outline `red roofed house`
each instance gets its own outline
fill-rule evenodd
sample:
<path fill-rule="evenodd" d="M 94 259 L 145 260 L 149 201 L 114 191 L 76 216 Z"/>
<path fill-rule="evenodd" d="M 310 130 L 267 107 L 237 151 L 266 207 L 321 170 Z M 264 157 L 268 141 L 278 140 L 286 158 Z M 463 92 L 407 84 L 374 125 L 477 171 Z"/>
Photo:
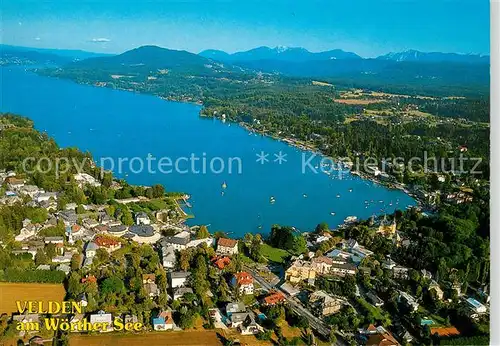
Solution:
<path fill-rule="evenodd" d="M 105 248 L 108 253 L 110 253 L 121 248 L 121 242 L 116 239 L 110 237 L 98 236 L 94 239 L 94 243 L 98 245 L 100 249 L 101 248 Z"/>
<path fill-rule="evenodd" d="M 453 327 L 443 327 L 431 328 L 430 332 L 432 336 L 433 335 L 437 335 L 439 337 L 450 337 L 460 335 L 460 333 L 456 328 L 452 326 Z"/>
<path fill-rule="evenodd" d="M 285 298 L 283 294 L 279 292 L 273 292 L 264 298 L 263 303 L 267 306 L 271 306 L 282 303 L 285 301 Z"/>
<path fill-rule="evenodd" d="M 233 255 L 238 253 L 238 241 L 236 240 L 225 238 L 219 238 L 217 244 L 217 248 L 216 252 L 221 255 Z"/>
<path fill-rule="evenodd" d="M 97 280 L 95 276 L 91 275 L 87 275 L 87 276 L 81 279 L 81 283 L 97 283 Z"/>
<path fill-rule="evenodd" d="M 240 272 L 235 274 L 232 278 L 231 283 L 234 287 L 238 287 L 239 293 L 242 294 L 246 295 L 253 294 L 254 289 L 253 282 L 253 277 L 247 272 Z"/>
<path fill-rule="evenodd" d="M 212 259 L 212 263 L 219 269 L 222 270 L 231 263 L 231 259 L 229 257 L 225 256 L 216 256 Z"/>
<path fill-rule="evenodd" d="M 9 185 L 9 188 L 13 189 L 17 187 L 21 187 L 24 186 L 25 182 L 23 179 L 19 179 L 14 176 L 9 176 L 11 177 L 8 177 L 3 181 Z"/>
<path fill-rule="evenodd" d="M 81 226 L 77 224 L 75 224 L 71 226 L 71 232 L 73 233 L 77 233 L 81 230 Z"/>
<path fill-rule="evenodd" d="M 369 346 L 400 346 L 399 342 L 395 339 L 393 335 L 381 326 L 375 327 L 372 323 L 367 329 L 361 332 L 363 341 L 362 345 Z"/>

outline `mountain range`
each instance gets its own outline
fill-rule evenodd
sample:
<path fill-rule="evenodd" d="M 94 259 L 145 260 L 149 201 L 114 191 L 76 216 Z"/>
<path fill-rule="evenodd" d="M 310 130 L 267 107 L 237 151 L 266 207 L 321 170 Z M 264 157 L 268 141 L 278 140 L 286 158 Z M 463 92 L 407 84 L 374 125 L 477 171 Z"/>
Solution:
<path fill-rule="evenodd" d="M 481 59 L 458 59 L 453 55 L 454 61 L 444 61 L 434 54 L 424 55 L 425 61 L 410 59 L 411 54 L 403 57 L 393 55 L 371 59 L 364 59 L 352 53 L 340 51 L 332 51 L 320 53 L 311 53 L 304 49 L 267 48 L 263 47 L 245 52 L 230 54 L 219 51 L 205 51 L 200 54 L 195 54 L 185 51 L 172 50 L 154 46 L 142 46 L 118 55 L 86 59 L 71 63 L 68 67 L 93 71 L 100 70 L 118 74 L 146 72 L 167 68 L 169 74 L 227 77 L 244 74 L 253 74 L 258 71 L 293 77 L 326 78 L 357 86 L 382 85 L 397 85 L 401 86 L 416 85 L 423 87 L 431 85 L 445 87 L 449 85 L 462 86 L 476 86 L 487 87 L 489 83 L 489 64 L 483 63 Z M 449 57 L 445 53 L 442 57 Z"/>
<path fill-rule="evenodd" d="M 121 54 L 112 56 L 96 57 L 87 59 L 73 63 L 72 65 L 82 67 L 93 67 L 106 68 L 120 66 L 132 66 L 139 67 L 143 65 L 150 69 L 187 69 L 191 67 L 197 67 L 212 63 L 210 60 L 199 55 L 184 51 L 166 49 L 161 47 L 148 45 L 139 47 L 125 52 Z"/>
<path fill-rule="evenodd" d="M 314 53 L 299 47 L 286 47 L 280 46 L 273 48 L 263 46 L 246 51 L 237 52 L 232 54 L 219 50 L 215 50 L 211 49 L 200 52 L 199 55 L 207 58 L 225 62 L 236 63 L 263 60 L 271 60 L 293 62 L 322 61 L 327 60 L 344 60 L 349 59 L 354 60 L 363 58 L 352 52 L 348 52 L 338 49 Z M 405 61 L 418 62 L 447 62 L 470 63 L 489 63 L 489 55 L 467 54 L 433 52 L 422 52 L 415 50 L 408 50 L 401 52 L 393 52 L 377 57 L 378 60 L 387 60 L 401 62 Z"/>
<path fill-rule="evenodd" d="M 58 49 L 26 47 L 9 45 L 4 44 L 0 44 L 0 55 L 11 54 L 15 54 L 19 55 L 23 54 L 27 56 L 32 55 L 35 57 L 42 57 L 44 54 L 53 58 L 58 57 L 57 60 L 65 60 L 69 61 L 74 60 L 81 60 L 94 57 L 104 56 L 111 55 L 111 54 L 98 53 L 79 50 Z"/>
<path fill-rule="evenodd" d="M 196 55 L 212 60 L 227 63 L 249 62 L 263 60 L 268 60 L 284 62 L 292 62 L 296 63 L 301 62 L 335 60 L 370 60 L 372 59 L 363 58 L 355 53 L 337 49 L 320 52 L 311 52 L 304 48 L 298 47 L 290 47 L 280 46 L 273 48 L 263 46 L 245 51 L 236 52 L 231 54 L 221 50 L 211 49 L 205 50 Z M 447 62 L 481 64 L 488 64 L 490 59 L 489 55 L 448 53 L 436 52 L 423 52 L 415 50 L 407 50 L 400 52 L 393 52 L 376 57 L 377 60 L 382 60 L 400 62 Z M 32 57 L 43 58 L 46 53 L 50 59 L 61 61 L 66 60 L 81 60 L 98 57 L 110 57 L 114 54 L 97 53 L 78 50 L 38 48 L 24 47 L 0 44 L 0 54 L 5 55 L 12 55 L 27 56 L 34 55 Z M 138 48 L 127 51 L 132 52 Z M 194 54 L 184 51 L 183 52 L 194 55 Z M 185 59 L 188 56 L 183 54 Z M 145 47 L 154 47 L 152 46 L 142 46 Z M 32 54 L 34 52 L 39 54 Z"/>
<path fill-rule="evenodd" d="M 186 76 L 214 76 L 218 78 L 232 78 L 244 75 L 251 76 L 258 72 L 270 73 L 293 77 L 321 78 L 358 87 L 382 86 L 392 85 L 401 87 L 416 86 L 420 88 L 446 88 L 450 86 L 487 89 L 489 85 L 489 56 L 465 55 L 445 53 L 424 53 L 413 51 L 386 54 L 377 58 L 365 59 L 353 53 L 337 50 L 317 53 L 313 53 L 301 48 L 292 48 L 278 47 L 274 48 L 262 47 L 232 54 L 217 50 L 204 51 L 199 54 L 153 46 L 142 46 L 117 55 L 92 57 L 84 60 L 74 60 L 59 61 L 59 65 L 66 68 L 94 73 L 100 71 L 108 74 L 149 73 L 155 70 L 165 69 L 170 74 Z M 32 52 L 42 61 L 54 60 L 55 54 L 49 53 Z M 26 55 L 30 51 L 22 50 L 18 53 Z M 9 49 L 9 56 L 16 53 Z M 45 55 L 51 58 L 43 60 Z"/>
<path fill-rule="evenodd" d="M 246 51 L 230 54 L 220 50 L 206 50 L 199 53 L 199 55 L 212 59 L 220 61 L 233 63 L 260 60 L 273 60 L 293 62 L 301 62 L 323 60 L 350 59 L 362 59 L 359 55 L 338 49 L 316 53 L 311 52 L 303 48 L 297 47 L 286 47 L 280 46 L 273 48 L 263 46 Z"/>
<path fill-rule="evenodd" d="M 490 58 L 489 55 L 467 54 L 448 53 L 434 52 L 422 52 L 415 50 L 408 50 L 401 52 L 393 52 L 377 57 L 377 59 L 384 60 L 389 60 L 401 62 L 402 61 L 425 62 L 448 62 L 471 63 L 489 63 Z"/>

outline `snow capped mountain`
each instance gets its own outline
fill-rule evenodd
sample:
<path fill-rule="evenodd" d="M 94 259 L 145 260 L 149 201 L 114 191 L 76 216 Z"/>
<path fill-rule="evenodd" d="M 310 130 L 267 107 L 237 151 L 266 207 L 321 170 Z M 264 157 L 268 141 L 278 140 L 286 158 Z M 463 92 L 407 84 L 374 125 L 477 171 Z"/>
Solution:
<path fill-rule="evenodd" d="M 405 61 L 422 62 L 450 62 L 473 63 L 489 63 L 489 55 L 467 54 L 450 53 L 434 52 L 422 52 L 415 50 L 407 50 L 402 52 L 392 52 L 378 57 L 377 59 L 384 60 L 389 60 L 401 62 Z"/>
<path fill-rule="evenodd" d="M 263 46 L 246 51 L 229 54 L 221 51 L 207 50 L 200 53 L 201 56 L 217 60 L 234 62 L 243 61 L 272 60 L 295 62 L 302 62 L 320 60 L 353 59 L 362 59 L 359 56 L 351 52 L 346 52 L 340 49 L 316 53 L 311 52 L 304 48 L 299 47 L 278 46 L 274 48 Z"/>

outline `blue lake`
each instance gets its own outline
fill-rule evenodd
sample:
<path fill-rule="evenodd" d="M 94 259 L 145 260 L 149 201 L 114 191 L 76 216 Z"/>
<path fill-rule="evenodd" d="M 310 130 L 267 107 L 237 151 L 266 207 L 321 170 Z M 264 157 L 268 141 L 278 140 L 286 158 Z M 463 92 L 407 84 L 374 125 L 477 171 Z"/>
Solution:
<path fill-rule="evenodd" d="M 416 203 L 413 199 L 399 190 L 392 190 L 345 172 L 334 171 L 330 176 L 317 169 L 321 157 L 289 146 L 282 142 L 251 133 L 237 125 L 199 117 L 200 106 L 166 101 L 152 96 L 77 84 L 69 81 L 38 76 L 19 67 L 0 67 L 2 91 L 0 99 L 0 110 L 26 116 L 34 120 L 36 128 L 54 137 L 59 145 L 77 147 L 92 154 L 97 163 L 108 157 L 115 159 L 115 175 L 127 179 L 131 184 L 148 185 L 162 183 L 168 191 L 182 191 L 191 195 L 191 212 L 196 217 L 189 222 L 195 224 L 208 224 L 211 231 L 222 230 L 234 236 L 241 236 L 248 232 L 268 233 L 272 224 L 292 225 L 303 231 L 311 231 L 319 222 L 326 222 L 332 227 L 341 223 L 348 216 L 367 218 L 374 214 L 389 213 Z M 256 162 L 260 153 L 267 154 L 265 162 Z M 122 172 L 118 171 L 118 158 L 122 158 Z M 163 156 L 163 160 L 162 173 L 157 163 Z M 203 175 L 203 158 L 206 163 L 206 173 Z M 280 151 L 284 161 L 276 161 Z M 142 161 L 145 169 L 137 173 L 139 169 Z M 110 161 L 106 161 L 104 167 L 110 168 Z M 176 161 L 180 171 L 175 173 Z"/>

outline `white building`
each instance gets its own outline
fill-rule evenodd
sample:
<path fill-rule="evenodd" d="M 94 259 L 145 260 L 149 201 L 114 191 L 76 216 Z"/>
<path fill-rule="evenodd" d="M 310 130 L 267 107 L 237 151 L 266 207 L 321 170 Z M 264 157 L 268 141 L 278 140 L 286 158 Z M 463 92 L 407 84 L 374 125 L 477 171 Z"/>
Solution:
<path fill-rule="evenodd" d="M 15 240 L 18 241 L 23 241 L 35 235 L 38 229 L 38 227 L 32 224 L 30 219 L 26 219 L 24 220 L 23 221 L 23 226 L 18 235 L 16 235 Z"/>
<path fill-rule="evenodd" d="M 45 244 L 50 244 L 48 243 L 55 244 L 63 244 L 64 242 L 64 237 L 60 236 L 53 236 L 51 237 L 45 237 L 44 240 Z"/>
<path fill-rule="evenodd" d="M 101 310 L 96 314 L 91 314 L 90 317 L 90 323 L 93 324 L 97 323 L 101 323 L 101 329 L 99 329 L 99 332 L 109 332 L 113 331 L 113 321 L 112 314 L 110 313 L 105 313 L 105 312 Z"/>
<path fill-rule="evenodd" d="M 135 216 L 136 221 L 135 219 L 137 225 L 147 225 L 151 224 L 151 221 L 148 215 L 144 212 L 138 212 Z"/>
<path fill-rule="evenodd" d="M 175 267 L 176 261 L 175 249 L 171 246 L 162 246 L 162 264 L 164 268 L 171 269 Z"/>
<path fill-rule="evenodd" d="M 47 192 L 43 193 L 39 193 L 35 195 L 33 199 L 38 203 L 39 203 L 51 200 L 51 199 L 56 200 L 57 200 L 57 193 L 55 192 Z"/>
<path fill-rule="evenodd" d="M 88 242 L 85 249 L 85 257 L 89 258 L 93 258 L 96 254 L 96 252 L 98 248 L 97 244 L 96 244 L 93 242 Z"/>
<path fill-rule="evenodd" d="M 170 311 L 163 311 L 159 313 L 157 317 L 152 319 L 153 329 L 156 331 L 163 331 L 170 330 L 174 329 L 174 322 L 172 316 L 172 312 Z"/>
<path fill-rule="evenodd" d="M 330 269 L 331 273 L 341 276 L 350 275 L 355 275 L 357 269 L 355 265 L 348 263 L 333 263 Z"/>
<path fill-rule="evenodd" d="M 231 283 L 233 286 L 238 288 L 240 294 L 245 295 L 253 294 L 254 292 L 253 277 L 247 272 L 241 272 L 234 274 L 231 280 Z"/>
<path fill-rule="evenodd" d="M 94 186 L 95 187 L 99 187 L 101 184 L 95 178 L 90 175 L 86 173 L 79 173 L 74 175 L 74 178 L 80 188 L 82 188 L 86 185 Z"/>
<path fill-rule="evenodd" d="M 186 286 L 188 280 L 191 274 L 190 272 L 171 272 L 169 276 L 170 276 L 170 288 L 175 288 L 179 287 Z"/>
<path fill-rule="evenodd" d="M 238 241 L 236 240 L 225 238 L 219 238 L 217 244 L 217 253 L 221 255 L 233 255 L 238 253 Z"/>

